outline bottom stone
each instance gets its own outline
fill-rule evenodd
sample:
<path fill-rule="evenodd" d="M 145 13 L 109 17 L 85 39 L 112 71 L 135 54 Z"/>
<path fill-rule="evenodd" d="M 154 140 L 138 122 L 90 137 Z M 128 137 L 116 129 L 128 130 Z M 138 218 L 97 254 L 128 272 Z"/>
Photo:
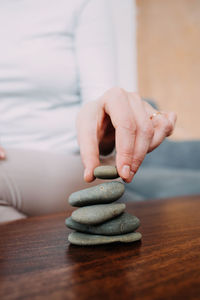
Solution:
<path fill-rule="evenodd" d="M 94 235 L 77 232 L 73 232 L 69 234 L 68 239 L 69 242 L 75 245 L 85 246 L 94 245 L 106 244 L 110 243 L 119 242 L 127 243 L 137 241 L 141 239 L 142 237 L 141 233 L 137 232 L 130 233 L 121 235 L 112 236 Z"/>

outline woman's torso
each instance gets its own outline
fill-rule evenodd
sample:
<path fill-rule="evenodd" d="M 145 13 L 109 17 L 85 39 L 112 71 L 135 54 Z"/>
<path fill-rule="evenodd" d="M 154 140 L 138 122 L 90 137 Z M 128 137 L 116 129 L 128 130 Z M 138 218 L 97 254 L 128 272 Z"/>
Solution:
<path fill-rule="evenodd" d="M 0 53 L 0 143 L 5 147 L 20 147 L 55 150 L 66 150 L 74 147 L 75 139 L 75 116 L 77 112 L 80 101 L 78 82 L 78 75 L 74 43 L 74 31 L 79 10 L 85 1 L 81 0 L 70 1 L 62 0 L 29 0 L 4 0 L 0 2 L 0 38 L 1 42 Z"/>

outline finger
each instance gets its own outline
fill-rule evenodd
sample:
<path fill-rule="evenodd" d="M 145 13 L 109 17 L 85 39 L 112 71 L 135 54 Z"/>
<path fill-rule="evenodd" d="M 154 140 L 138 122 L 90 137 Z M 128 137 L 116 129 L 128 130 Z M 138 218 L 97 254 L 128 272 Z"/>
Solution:
<path fill-rule="evenodd" d="M 159 115 L 158 115 L 152 119 L 152 121 L 154 128 L 154 135 L 151 144 L 150 144 L 148 152 L 150 152 L 160 145 L 166 137 L 170 135 L 173 131 L 176 120 L 176 116 L 174 113 L 170 114 L 172 113 L 166 114 L 168 113 L 163 113 Z"/>
<path fill-rule="evenodd" d="M 151 122 L 143 104 L 143 102 L 140 97 L 136 94 L 129 94 L 129 100 L 136 123 L 136 127 L 137 127 L 135 143 L 134 150 L 132 168 L 132 170 L 135 174 L 143 161 L 148 151 L 149 147 L 150 144 L 154 134 L 154 130 L 152 122 Z"/>
<path fill-rule="evenodd" d="M 5 150 L 0 146 L 0 159 L 2 160 L 6 158 Z"/>
<path fill-rule="evenodd" d="M 86 118 L 84 113 L 84 118 L 80 117 L 77 123 L 78 135 L 78 140 L 80 148 L 80 152 L 83 163 L 85 168 L 84 175 L 84 179 L 86 182 L 90 182 L 94 180 L 95 179 L 93 175 L 94 168 L 100 164 L 99 159 L 99 151 L 97 135 L 97 127 L 96 120 L 93 118 Z"/>
<path fill-rule="evenodd" d="M 106 98 L 104 105 L 105 112 L 109 115 L 112 123 L 115 129 L 116 154 L 116 164 L 118 172 L 121 178 L 126 181 L 130 181 L 133 177 L 133 172 L 131 171 L 131 167 L 133 159 L 134 145 L 136 128 L 134 120 L 128 100 L 127 94 L 120 89 L 115 89 L 117 90 L 112 90 L 112 92 L 109 96 L 108 102 Z"/>
<path fill-rule="evenodd" d="M 168 112 L 170 113 L 166 113 L 166 114 L 168 118 L 169 122 L 171 122 L 172 126 L 171 130 L 168 135 L 168 136 L 172 134 L 175 127 L 176 121 L 177 121 L 177 117 L 176 113 L 172 112 Z"/>

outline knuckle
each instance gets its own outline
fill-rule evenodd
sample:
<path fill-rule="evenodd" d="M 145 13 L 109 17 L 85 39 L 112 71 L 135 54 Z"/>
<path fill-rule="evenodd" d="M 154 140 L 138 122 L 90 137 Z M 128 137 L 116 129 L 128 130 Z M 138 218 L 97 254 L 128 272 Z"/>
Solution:
<path fill-rule="evenodd" d="M 133 157 L 133 153 L 132 153 L 131 149 L 127 149 L 129 148 L 118 151 L 118 154 L 122 157 L 127 161 L 132 161 Z"/>
<path fill-rule="evenodd" d="M 135 158 L 134 156 L 133 163 L 135 169 L 136 169 L 142 164 L 143 160 L 143 158 L 142 157 L 136 156 Z"/>
<path fill-rule="evenodd" d="M 145 122 L 142 127 L 142 129 L 141 129 L 143 134 L 146 136 L 147 136 L 148 139 L 151 139 L 153 137 L 154 133 L 154 129 L 151 123 L 152 122 Z"/>
<path fill-rule="evenodd" d="M 116 87 L 112 87 L 104 93 L 103 98 L 102 96 L 100 100 L 102 105 L 103 104 L 115 105 L 118 103 L 116 102 L 124 103 L 125 100 L 127 100 L 127 96 L 125 90 L 121 89 L 123 88 Z"/>
<path fill-rule="evenodd" d="M 125 94 L 125 92 L 122 88 L 118 87 L 113 87 L 112 89 L 111 87 L 111 92 L 118 97 L 123 97 Z"/>
<path fill-rule="evenodd" d="M 128 120 L 124 120 L 123 123 L 117 125 L 116 127 L 117 127 L 116 129 L 120 130 L 119 129 L 128 131 L 131 136 L 137 135 L 136 134 L 136 128 L 135 123 L 130 119 L 126 119 Z"/>
<path fill-rule="evenodd" d="M 136 130 L 136 128 L 133 121 L 130 119 L 126 119 L 128 120 L 125 120 L 121 126 L 123 129 L 126 129 L 134 133 Z"/>
<path fill-rule="evenodd" d="M 108 98 L 111 94 L 113 97 L 113 95 L 117 97 L 118 98 L 120 98 L 124 97 L 125 93 L 126 94 L 125 90 L 121 88 L 116 86 L 117 87 L 113 87 L 108 90 L 105 92 L 104 96 L 108 96 Z"/>

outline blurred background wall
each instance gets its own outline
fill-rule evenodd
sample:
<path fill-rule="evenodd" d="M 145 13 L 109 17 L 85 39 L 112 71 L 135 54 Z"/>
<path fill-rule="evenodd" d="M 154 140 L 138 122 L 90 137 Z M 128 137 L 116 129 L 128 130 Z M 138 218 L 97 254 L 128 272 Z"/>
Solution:
<path fill-rule="evenodd" d="M 149 97 L 156 100 L 159 105 L 161 110 L 173 110 L 177 112 L 178 116 L 178 122 L 173 138 L 178 140 L 189 139 L 200 139 L 200 0 L 136 0 L 137 14 L 137 49 L 138 79 L 139 91 L 142 96 Z"/>

